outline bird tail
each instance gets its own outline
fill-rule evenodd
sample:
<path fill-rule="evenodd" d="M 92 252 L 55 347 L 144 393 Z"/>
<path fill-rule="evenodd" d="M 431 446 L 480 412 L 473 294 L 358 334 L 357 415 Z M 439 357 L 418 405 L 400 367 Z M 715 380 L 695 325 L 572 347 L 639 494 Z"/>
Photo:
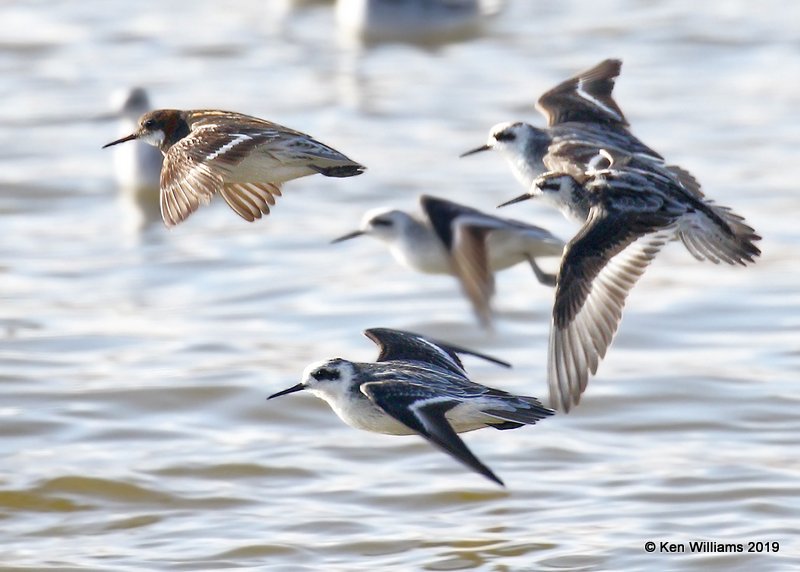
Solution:
<path fill-rule="evenodd" d="M 481 410 L 486 414 L 496 418 L 503 422 L 497 423 L 489 423 L 494 427 L 500 429 L 510 429 L 519 427 L 523 425 L 532 425 L 540 420 L 555 414 L 553 410 L 543 406 L 537 398 L 521 396 L 514 396 L 508 403 L 509 408 L 496 407 Z"/>
<path fill-rule="evenodd" d="M 679 226 L 678 233 L 679 238 L 694 257 L 699 260 L 707 260 L 716 263 L 723 262 L 734 265 L 738 264 L 743 266 L 754 261 L 762 252 L 754 243 L 762 238 L 738 215 L 728 208 L 709 201 L 703 201 L 709 212 L 695 210 L 693 214 L 682 219 Z"/>
<path fill-rule="evenodd" d="M 352 163 L 352 164 L 329 166 L 324 167 L 315 165 L 310 165 L 310 168 L 327 177 L 342 178 L 356 176 L 361 174 L 365 171 L 366 167 L 357 163 Z"/>

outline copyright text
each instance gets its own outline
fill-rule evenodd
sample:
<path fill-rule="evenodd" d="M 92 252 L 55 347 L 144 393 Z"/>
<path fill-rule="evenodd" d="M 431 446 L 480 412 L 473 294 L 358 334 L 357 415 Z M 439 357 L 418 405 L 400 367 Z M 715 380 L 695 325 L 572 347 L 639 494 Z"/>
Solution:
<path fill-rule="evenodd" d="M 780 551 L 780 543 L 775 541 L 720 542 L 705 540 L 695 540 L 686 542 L 658 541 L 648 541 L 644 543 L 644 550 L 649 553 L 692 553 L 775 553 Z"/>

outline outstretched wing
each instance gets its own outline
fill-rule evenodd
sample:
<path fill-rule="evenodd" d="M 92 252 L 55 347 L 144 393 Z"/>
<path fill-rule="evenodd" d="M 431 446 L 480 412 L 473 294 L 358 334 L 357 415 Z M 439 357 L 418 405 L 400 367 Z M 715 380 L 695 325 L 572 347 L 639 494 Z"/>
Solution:
<path fill-rule="evenodd" d="M 173 146 L 165 156 L 161 172 L 160 187 L 160 202 L 162 217 L 166 225 L 170 227 L 182 222 L 202 204 L 207 204 L 215 193 L 222 189 L 223 183 L 221 177 L 212 170 L 193 150 L 190 143 L 184 139 Z"/>
<path fill-rule="evenodd" d="M 211 123 L 194 128 L 190 134 L 171 147 L 166 154 L 161 176 L 161 199 L 162 215 L 167 226 L 172 226 L 183 221 L 202 204 L 207 204 L 215 192 L 219 192 L 232 209 L 249 222 L 269 212 L 269 206 L 275 203 L 275 197 L 281 194 L 278 184 L 266 182 L 227 183 L 225 175 L 245 159 L 253 149 L 278 136 L 277 131 L 245 129 L 235 134 L 223 133 L 217 124 Z"/>
<path fill-rule="evenodd" d="M 497 227 L 484 219 L 467 216 L 457 219 L 454 225 L 454 240 L 451 252 L 454 270 L 465 294 L 470 301 L 476 314 L 483 325 L 487 327 L 491 325 L 492 315 L 491 300 L 495 292 L 495 285 L 494 274 L 490 268 L 489 255 L 487 241 L 489 234 Z"/>
<path fill-rule="evenodd" d="M 503 482 L 471 452 L 454 430 L 446 418 L 446 413 L 460 403 L 459 401 L 436 393 L 423 385 L 405 381 L 399 382 L 387 381 L 369 382 L 362 385 L 361 390 L 374 404 L 389 415 L 474 471 L 503 486 Z"/>
<path fill-rule="evenodd" d="M 449 252 L 453 270 L 482 325 L 489 327 L 492 318 L 491 303 L 495 288 L 494 274 L 491 269 L 490 258 L 487 241 L 492 231 L 506 231 L 557 245 L 562 244 L 560 240 L 544 229 L 519 221 L 493 216 L 472 208 L 440 198 L 423 195 L 420 199 L 420 203 L 432 227 Z"/>
<path fill-rule="evenodd" d="M 405 360 L 416 361 L 435 365 L 459 376 L 466 376 L 466 372 L 458 354 L 471 355 L 507 367 L 511 367 L 508 363 L 493 357 L 461 347 L 444 343 L 410 332 L 386 328 L 372 328 L 364 331 L 365 335 L 380 347 L 380 351 L 377 361 L 388 361 Z"/>
<path fill-rule="evenodd" d="M 615 211 L 609 212 L 598 205 L 591 210 L 586 224 L 568 244 L 559 272 L 549 341 L 548 374 L 552 406 L 568 411 L 573 404 L 577 404 L 587 384 L 589 373 L 595 374 L 599 362 L 604 356 L 618 327 L 627 295 L 654 257 L 675 232 L 668 218 L 647 212 L 635 213 Z"/>
<path fill-rule="evenodd" d="M 601 123 L 625 127 L 629 124 L 612 96 L 614 80 L 620 73 L 622 62 L 616 59 L 607 59 L 595 66 L 561 83 L 541 96 L 537 103 L 537 108 L 547 117 L 549 126 L 567 122 Z"/>

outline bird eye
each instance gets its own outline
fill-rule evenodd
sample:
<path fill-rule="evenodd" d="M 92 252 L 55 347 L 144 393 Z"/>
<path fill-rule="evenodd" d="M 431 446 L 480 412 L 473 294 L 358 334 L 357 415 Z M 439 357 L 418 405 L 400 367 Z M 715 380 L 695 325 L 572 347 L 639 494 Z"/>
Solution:
<path fill-rule="evenodd" d="M 393 225 L 392 221 L 388 219 L 377 218 L 372 220 L 372 225 L 375 226 L 379 226 L 388 227 Z"/>
<path fill-rule="evenodd" d="M 495 134 L 494 138 L 498 141 L 512 141 L 516 139 L 516 135 L 513 131 L 505 130 Z"/>
<path fill-rule="evenodd" d="M 312 373 L 312 377 L 318 381 L 334 380 L 339 379 L 340 375 L 338 371 L 330 369 L 324 368 L 320 368 Z"/>
<path fill-rule="evenodd" d="M 147 129 L 151 129 L 154 128 L 156 123 L 154 119 L 151 118 L 144 121 L 142 126 Z"/>

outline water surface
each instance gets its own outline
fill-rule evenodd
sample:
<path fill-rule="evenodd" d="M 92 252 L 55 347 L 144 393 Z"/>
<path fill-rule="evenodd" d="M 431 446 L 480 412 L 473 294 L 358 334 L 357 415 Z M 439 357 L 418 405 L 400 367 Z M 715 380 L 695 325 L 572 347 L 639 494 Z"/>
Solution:
<path fill-rule="evenodd" d="M 800 565 L 798 554 L 800 312 L 796 172 L 800 99 L 800 9 L 790 3 L 606 0 L 598 4 L 513 2 L 475 38 L 441 46 L 379 45 L 358 53 L 338 51 L 331 4 L 302 5 L 249 1 L 232 4 L 176 2 L 5 3 L 0 10 L 0 149 L 0 211 L 5 239 L 0 245 L 2 381 L 0 471 L 1 562 L 8 570 L 697 570 L 793 569 Z M 459 153 L 482 143 L 491 124 L 515 118 L 542 124 L 532 105 L 542 90 L 606 57 L 624 58 L 616 96 L 640 138 L 696 175 L 710 196 L 741 213 L 764 236 L 759 264 L 746 269 L 697 263 L 678 243 L 667 248 L 632 293 L 620 334 L 578 409 L 528 429 L 467 434 L 467 443 L 509 486 L 501 490 L 417 439 L 373 435 L 346 428 L 323 403 L 303 394 L 268 403 L 265 396 L 295 383 L 307 362 L 334 356 L 372 360 L 376 350 L 359 332 L 375 325 L 415 330 L 498 355 L 516 365 L 511 371 L 468 360 L 476 381 L 546 398 L 545 360 L 550 295 L 525 267 L 507 271 L 498 280 L 497 332 L 481 332 L 451 278 L 416 275 L 396 266 L 379 244 L 366 239 L 330 246 L 327 241 L 354 228 L 365 209 L 381 206 L 412 208 L 419 193 L 431 193 L 488 209 L 522 191 L 498 155 L 457 159 Z M 107 111 L 110 92 L 128 85 L 145 85 L 159 107 L 217 107 L 255 114 L 310 133 L 369 166 L 367 175 L 351 179 L 308 178 L 290 184 L 271 217 L 246 225 L 219 201 L 169 232 L 157 222 L 141 226 L 140 213 L 115 187 L 110 153 L 99 146 L 117 137 L 114 124 L 94 120 Z M 780 542 L 778 554 L 648 554 L 643 545 L 648 541 Z M 567 237 L 575 230 L 557 214 L 531 201 L 507 212 Z"/>

